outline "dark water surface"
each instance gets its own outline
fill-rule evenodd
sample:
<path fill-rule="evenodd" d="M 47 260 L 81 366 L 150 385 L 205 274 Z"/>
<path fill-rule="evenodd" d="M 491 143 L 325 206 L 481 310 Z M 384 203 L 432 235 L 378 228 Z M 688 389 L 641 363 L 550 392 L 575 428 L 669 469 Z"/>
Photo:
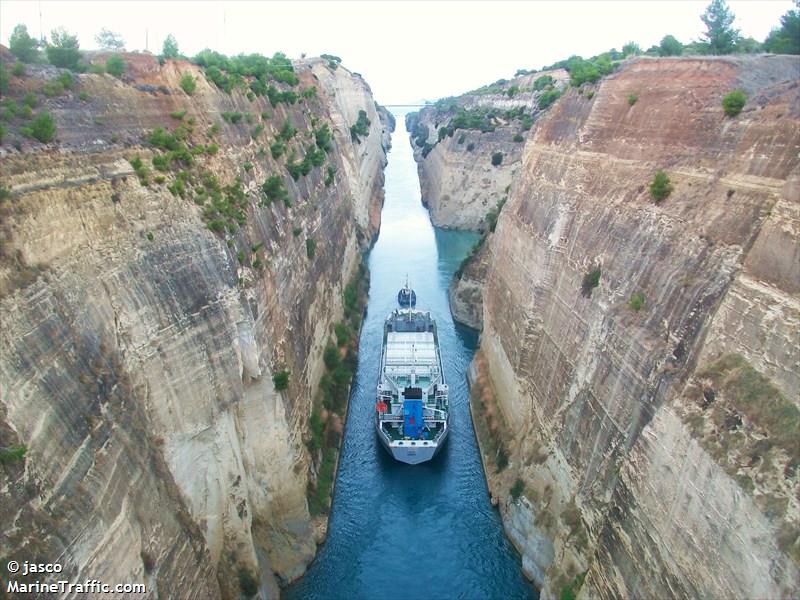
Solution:
<path fill-rule="evenodd" d="M 404 125 L 405 110 L 394 110 L 397 126 L 386 172 L 386 197 L 379 238 L 369 257 L 371 281 L 367 316 L 361 333 L 359 363 L 351 397 L 327 538 L 306 575 L 283 593 L 286 599 L 425 599 L 536 598 L 536 593 L 523 577 L 518 556 L 504 535 L 498 513 L 491 507 L 470 417 L 465 373 L 477 342 L 477 333 L 453 324 L 446 293 L 452 275 L 477 238 L 475 234 L 434 229 L 421 203 L 417 173 Z M 372 421 L 381 349 L 383 319 L 396 305 L 397 290 L 404 284 L 406 273 L 417 294 L 417 308 L 431 311 L 438 324 L 445 376 L 450 387 L 451 432 L 446 446 L 432 462 L 412 466 L 395 462 L 378 443 Z"/>

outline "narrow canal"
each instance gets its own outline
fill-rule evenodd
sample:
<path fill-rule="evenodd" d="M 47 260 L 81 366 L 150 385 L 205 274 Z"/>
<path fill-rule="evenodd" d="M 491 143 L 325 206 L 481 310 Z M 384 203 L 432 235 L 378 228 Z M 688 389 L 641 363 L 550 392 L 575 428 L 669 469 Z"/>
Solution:
<path fill-rule="evenodd" d="M 351 398 L 327 538 L 306 575 L 283 593 L 289 599 L 428 599 L 531 598 L 537 595 L 522 575 L 519 558 L 504 535 L 498 513 L 491 507 L 469 411 L 465 373 L 477 341 L 477 333 L 454 324 L 448 305 L 447 288 L 454 272 L 477 238 L 475 234 L 434 229 L 422 204 L 416 169 L 404 124 L 406 111 L 396 109 L 397 126 L 386 172 L 386 195 L 379 238 L 368 258 L 371 278 L 368 309 L 360 340 L 360 358 Z M 417 308 L 431 311 L 438 324 L 445 374 L 450 386 L 451 432 L 446 448 L 430 463 L 412 466 L 394 462 L 376 440 L 372 421 L 381 349 L 383 319 L 396 305 L 397 293 L 407 275 L 417 294 Z"/>

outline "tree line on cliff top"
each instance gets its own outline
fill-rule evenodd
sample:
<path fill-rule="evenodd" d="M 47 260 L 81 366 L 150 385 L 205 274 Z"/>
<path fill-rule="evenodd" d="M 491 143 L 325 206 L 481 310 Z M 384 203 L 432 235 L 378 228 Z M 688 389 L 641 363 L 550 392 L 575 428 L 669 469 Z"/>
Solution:
<path fill-rule="evenodd" d="M 589 59 L 574 56 L 544 67 L 542 71 L 563 68 L 570 72 L 572 85 L 578 86 L 585 82 L 593 82 L 613 70 L 613 63 L 629 56 L 642 55 L 660 57 L 691 55 L 724 55 L 736 53 L 757 53 L 764 52 L 780 54 L 800 54 L 800 0 L 795 0 L 796 9 L 790 10 L 780 18 L 780 26 L 773 28 L 762 44 L 751 37 L 741 37 L 739 29 L 733 27 L 735 16 L 724 0 L 713 0 L 700 17 L 706 28 L 700 39 L 687 44 L 682 43 L 672 35 L 665 35 L 658 45 L 654 45 L 643 52 L 639 45 L 632 41 L 625 44 L 620 51 L 613 49 Z M 514 77 L 535 73 L 536 70 L 519 69 Z"/>

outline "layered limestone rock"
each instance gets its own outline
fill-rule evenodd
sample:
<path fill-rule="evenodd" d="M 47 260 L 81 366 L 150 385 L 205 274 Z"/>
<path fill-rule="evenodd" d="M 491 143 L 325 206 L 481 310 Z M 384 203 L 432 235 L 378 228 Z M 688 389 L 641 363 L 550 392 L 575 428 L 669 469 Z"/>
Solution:
<path fill-rule="evenodd" d="M 323 369 L 321 353 L 341 312 L 342 289 L 378 228 L 389 131 L 365 82 L 342 67 L 332 71 L 317 59 L 295 64 L 300 90 L 315 88 L 292 105 L 247 97 L 239 87 L 228 95 L 209 83 L 195 65 L 143 55 L 125 55 L 127 70 L 121 81 L 108 75 L 80 74 L 73 89 L 45 103 L 57 123 L 57 143 L 46 146 L 12 135 L 3 141 L 0 184 L 11 196 L 3 199 L 3 259 L 0 265 L 0 444 L 4 452 L 0 493 L 3 557 L 61 562 L 67 579 L 146 583 L 152 597 L 235 597 L 239 592 L 238 571 L 260 572 L 262 589 L 276 596 L 276 582 L 299 577 L 316 552 L 306 500 L 308 458 L 304 443 L 311 400 Z M 156 126 L 173 131 L 180 121 L 187 130 L 186 145 L 200 150 L 184 170 L 154 171 L 149 160 L 158 153 L 143 140 Z M 295 150 L 301 159 L 322 123 L 328 123 L 334 135 L 323 165 L 294 180 L 286 174 L 287 155 Z M 221 233 L 203 216 L 211 203 L 200 190 L 216 185 L 221 197 L 238 201 L 238 228 L 229 223 Z M 29 67 L 26 78 L 12 80 L 12 98 L 58 75 L 52 67 Z M 289 192 L 286 202 L 264 200 L 260 184 L 277 173 Z M 287 120 L 298 130 L 282 157 L 273 158 L 270 146 Z M 369 116 L 369 134 L 355 143 L 348 131 L 362 110 Z M 197 90 L 189 97 L 178 84 L 185 72 L 197 77 Z M 272 377 L 288 370 L 288 389 L 278 391 Z M 166 189 L 182 178 L 186 185 L 185 198 Z M 14 459 L 6 452 L 25 446 L 25 457 Z M 133 168 L 137 154 L 149 172 Z"/>
<path fill-rule="evenodd" d="M 453 316 L 456 321 L 474 329 L 481 330 L 483 325 L 483 291 L 489 265 L 488 244 L 485 243 L 485 239 L 481 239 L 474 247 L 472 252 L 464 260 L 454 275 L 448 290 L 449 305 Z"/>
<path fill-rule="evenodd" d="M 481 348 L 472 370 L 473 408 L 491 490 L 498 500 L 509 535 L 522 552 L 525 571 L 552 598 L 569 589 L 583 598 L 796 597 L 798 592 L 800 514 L 798 477 L 800 274 L 800 102 L 797 56 L 631 59 L 585 94 L 571 89 L 533 127 L 506 204 L 487 243 Z M 748 103 L 737 117 L 725 117 L 720 98 L 736 88 L 747 93 Z M 647 190 L 657 170 L 666 171 L 674 190 L 657 204 Z"/>
<path fill-rule="evenodd" d="M 564 69 L 522 76 L 439 102 L 407 116 L 407 126 L 413 137 L 414 156 L 417 161 L 423 202 L 429 209 L 433 224 L 440 227 L 471 230 L 485 230 L 487 214 L 508 194 L 508 189 L 520 166 L 524 141 L 528 136 L 530 125 L 540 115 L 539 100 L 545 89 L 533 90 L 534 82 L 541 77 L 552 77 L 554 89 L 562 89 L 568 81 L 568 75 Z M 439 130 L 453 124 L 453 119 L 462 109 L 475 114 L 482 110 L 489 114 L 489 118 L 482 130 L 476 126 L 451 130 L 443 137 L 439 137 Z M 502 154 L 502 162 L 493 165 L 492 158 L 495 153 Z M 530 120 L 520 119 L 523 114 Z"/>

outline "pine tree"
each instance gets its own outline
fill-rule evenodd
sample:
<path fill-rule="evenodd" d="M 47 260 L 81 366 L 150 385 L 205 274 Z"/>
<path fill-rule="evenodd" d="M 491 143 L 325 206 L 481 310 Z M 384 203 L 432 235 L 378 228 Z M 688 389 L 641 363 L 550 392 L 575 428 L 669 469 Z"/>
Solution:
<path fill-rule="evenodd" d="M 37 55 L 38 42 L 29 35 L 27 28 L 24 24 L 19 24 L 14 29 L 9 39 L 9 49 L 19 60 L 25 63 L 35 62 Z"/>
<path fill-rule="evenodd" d="M 63 27 L 59 27 L 51 32 L 51 40 L 45 51 L 50 63 L 57 67 L 73 69 L 76 69 L 81 55 L 77 36 L 69 33 Z"/>
<path fill-rule="evenodd" d="M 796 1 L 797 10 L 791 10 L 781 17 L 781 27 L 772 30 L 764 43 L 764 49 L 769 52 L 773 53 L 788 54 L 800 54 L 800 1 Z"/>
<path fill-rule="evenodd" d="M 712 0 L 701 17 L 702 22 L 706 25 L 707 31 L 702 35 L 704 44 L 709 54 L 716 55 L 728 54 L 732 53 L 739 38 L 739 30 L 732 27 L 735 16 L 729 9 L 725 0 Z"/>
<path fill-rule="evenodd" d="M 104 28 L 95 36 L 95 40 L 99 47 L 104 50 L 124 50 L 125 43 L 121 35 L 106 28 Z"/>
<path fill-rule="evenodd" d="M 670 34 L 661 39 L 659 47 L 659 56 L 681 56 L 683 49 L 683 44 Z"/>
<path fill-rule="evenodd" d="M 177 42 L 175 38 L 172 34 L 169 34 L 164 41 L 163 45 L 162 54 L 163 57 L 173 59 L 179 57 L 179 50 Z"/>

